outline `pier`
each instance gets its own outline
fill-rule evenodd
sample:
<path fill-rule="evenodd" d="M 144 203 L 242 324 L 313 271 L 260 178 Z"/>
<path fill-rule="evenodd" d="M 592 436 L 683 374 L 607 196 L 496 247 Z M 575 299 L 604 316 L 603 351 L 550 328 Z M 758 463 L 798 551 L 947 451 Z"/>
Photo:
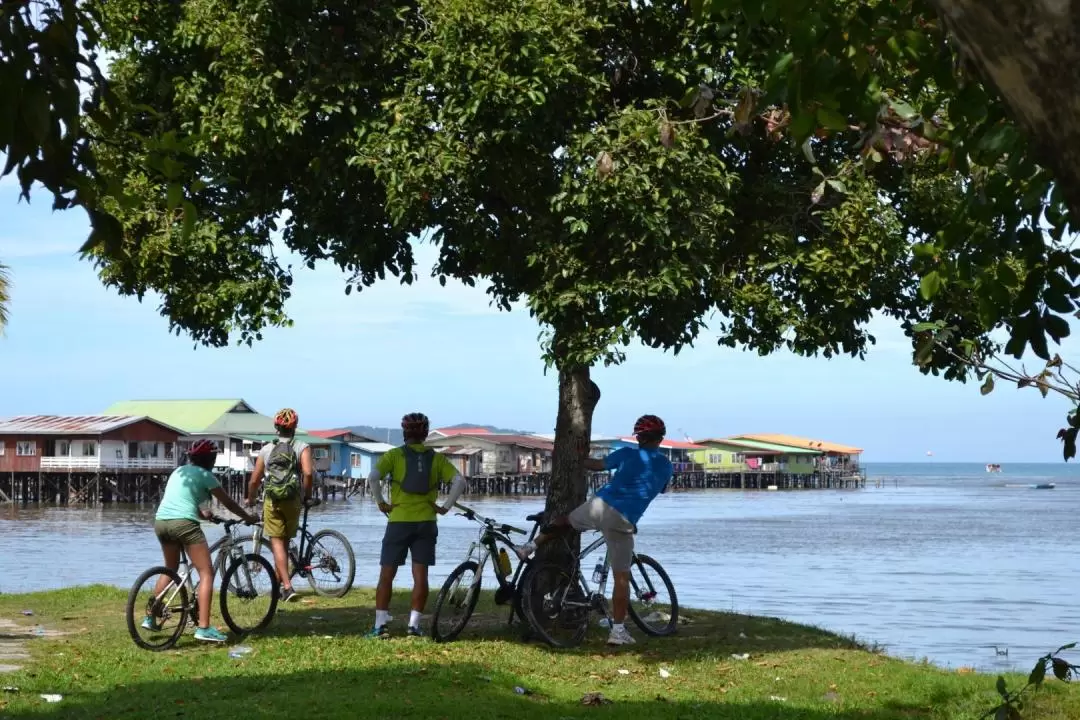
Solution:
<path fill-rule="evenodd" d="M 40 504 L 67 506 L 111 504 L 155 504 L 159 501 L 169 473 L 90 473 L 8 472 L 0 474 L 0 503 L 13 503 L 21 505 Z M 819 472 L 802 474 L 767 471 L 747 471 L 726 473 L 680 472 L 675 474 L 668 491 L 709 490 L 767 490 L 861 489 L 866 487 L 867 480 L 864 470 L 841 472 Z M 498 496 L 523 497 L 546 496 L 550 482 L 550 473 L 480 475 L 467 478 L 466 496 Z M 366 495 L 366 480 L 331 478 L 316 482 L 316 496 L 328 501 Z M 240 501 L 246 496 L 249 473 L 233 471 L 216 474 L 229 496 Z M 590 473 L 587 482 L 590 490 L 594 491 L 606 483 L 607 473 Z M 439 489 L 444 493 L 449 489 L 448 484 Z"/>

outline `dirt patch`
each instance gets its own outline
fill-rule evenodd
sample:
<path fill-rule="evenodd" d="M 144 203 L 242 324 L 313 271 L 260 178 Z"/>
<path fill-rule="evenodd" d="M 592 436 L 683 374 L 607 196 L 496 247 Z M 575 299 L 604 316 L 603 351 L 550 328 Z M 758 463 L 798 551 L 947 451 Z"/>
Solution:
<path fill-rule="evenodd" d="M 7 618 L 0 618 L 0 673 L 9 673 L 22 669 L 22 665 L 16 663 L 24 663 L 30 661 L 30 655 L 26 649 L 25 641 L 37 638 L 54 638 L 69 634 L 61 631 L 47 629 L 39 625 L 29 626 L 19 624 Z"/>

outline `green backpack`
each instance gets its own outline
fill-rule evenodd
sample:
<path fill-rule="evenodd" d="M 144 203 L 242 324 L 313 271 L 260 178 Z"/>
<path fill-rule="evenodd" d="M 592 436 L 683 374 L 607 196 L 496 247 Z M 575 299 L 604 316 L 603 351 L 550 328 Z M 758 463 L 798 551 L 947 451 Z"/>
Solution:
<path fill-rule="evenodd" d="M 298 496 L 300 489 L 300 467 L 299 460 L 291 439 L 281 439 L 274 446 L 267 458 L 264 487 L 265 496 L 274 501 L 290 500 Z"/>

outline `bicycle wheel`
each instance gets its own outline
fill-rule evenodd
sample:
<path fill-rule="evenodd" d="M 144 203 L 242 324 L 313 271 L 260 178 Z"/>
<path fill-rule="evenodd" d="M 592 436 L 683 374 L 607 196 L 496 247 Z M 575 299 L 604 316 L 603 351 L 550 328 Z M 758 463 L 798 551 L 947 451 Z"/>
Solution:
<path fill-rule="evenodd" d="M 191 611 L 187 589 L 178 573 L 163 566 L 155 566 L 141 574 L 130 590 L 126 606 L 126 618 L 129 634 L 138 647 L 151 651 L 164 651 L 174 646 L 183 632 Z M 166 586 L 157 593 L 159 580 Z M 140 631 L 146 632 L 145 637 Z"/>
<path fill-rule="evenodd" d="M 478 564 L 474 561 L 466 561 L 457 566 L 446 579 L 436 599 L 431 626 L 431 637 L 438 642 L 450 642 L 460 634 L 467 624 L 476 606 L 480 593 L 481 579 Z M 456 616 L 450 618 L 450 613 L 456 610 L 461 612 Z"/>
<path fill-rule="evenodd" d="M 579 575 L 557 563 L 546 563 L 531 568 L 524 578 L 522 590 L 522 610 L 532 629 L 550 645 L 557 647 L 573 647 L 580 644 L 588 631 L 588 622 L 591 605 L 588 595 Z M 568 633 L 564 638 L 562 632 Z"/>
<path fill-rule="evenodd" d="M 315 593 L 322 596 L 338 598 L 345 596 L 350 590 L 353 584 L 355 575 L 355 557 L 351 545 L 345 536 L 338 531 L 325 529 L 314 534 L 310 539 L 306 572 L 307 579 Z"/>
<path fill-rule="evenodd" d="M 220 610 L 225 621 L 232 631 L 241 635 L 264 629 L 273 617 L 278 602 L 279 585 L 271 564 L 261 555 L 250 553 L 233 561 L 222 578 L 220 589 Z"/>
<path fill-rule="evenodd" d="M 675 589 L 667 573 L 656 560 L 646 555 L 635 555 L 631 565 L 630 594 L 628 610 L 631 618 L 642 631 L 651 636 L 666 636 L 674 634 L 677 630 L 679 608 Z"/>

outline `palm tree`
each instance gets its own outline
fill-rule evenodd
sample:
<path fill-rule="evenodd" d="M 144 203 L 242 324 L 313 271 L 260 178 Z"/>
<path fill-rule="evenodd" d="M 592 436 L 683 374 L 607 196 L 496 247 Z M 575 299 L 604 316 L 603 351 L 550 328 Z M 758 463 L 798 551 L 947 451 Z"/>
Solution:
<path fill-rule="evenodd" d="M 9 269 L 0 262 L 0 332 L 3 331 L 8 322 L 8 307 L 10 300 L 10 276 Z"/>

